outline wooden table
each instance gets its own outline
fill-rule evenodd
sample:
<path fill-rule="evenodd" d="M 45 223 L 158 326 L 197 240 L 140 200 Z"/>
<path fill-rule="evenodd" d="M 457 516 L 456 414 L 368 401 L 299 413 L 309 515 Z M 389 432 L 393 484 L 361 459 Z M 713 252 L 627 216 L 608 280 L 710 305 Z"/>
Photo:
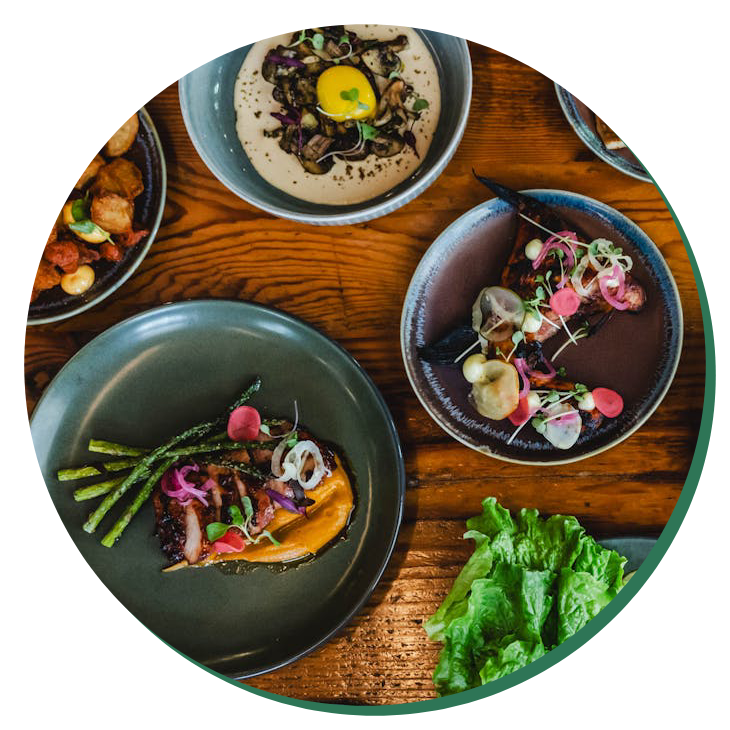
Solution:
<path fill-rule="evenodd" d="M 435 697 L 430 678 L 440 647 L 428 642 L 420 624 L 437 606 L 470 553 L 471 541 L 461 541 L 465 518 L 477 512 L 483 496 L 494 495 L 509 508 L 531 506 L 545 512 L 574 514 L 598 536 L 630 534 L 657 535 L 666 523 L 683 486 L 695 446 L 704 395 L 705 347 L 699 300 L 687 255 L 674 221 L 653 185 L 630 179 L 599 160 L 581 143 L 562 115 L 551 80 L 510 58 L 472 43 L 474 94 L 466 135 L 448 169 L 422 196 L 394 213 L 366 224 L 347 227 L 315 227 L 277 219 L 244 203 L 214 178 L 193 149 L 182 121 L 175 84 L 146 105 L 160 132 L 167 160 L 169 179 L 165 219 L 152 249 L 134 276 L 114 295 L 90 311 L 59 324 L 28 328 L 25 367 L 29 411 L 57 370 L 88 340 L 122 319 L 165 302 L 208 297 L 252 300 L 281 308 L 311 322 L 347 348 L 374 378 L 394 415 L 404 447 L 408 483 L 404 523 L 392 562 L 367 606 L 342 634 L 317 652 L 281 670 L 249 681 L 250 685 L 297 698 L 351 704 L 411 702 Z M 408 384 L 399 349 L 399 315 L 410 278 L 425 249 L 450 222 L 486 198 L 484 189 L 471 179 L 472 166 L 514 188 L 557 188 L 583 193 L 613 206 L 640 225 L 661 249 L 677 280 L 685 315 L 685 342 L 677 377 L 664 402 L 644 427 L 623 444 L 578 464 L 545 469 L 507 464 L 478 454 L 450 439 L 427 415 Z"/>

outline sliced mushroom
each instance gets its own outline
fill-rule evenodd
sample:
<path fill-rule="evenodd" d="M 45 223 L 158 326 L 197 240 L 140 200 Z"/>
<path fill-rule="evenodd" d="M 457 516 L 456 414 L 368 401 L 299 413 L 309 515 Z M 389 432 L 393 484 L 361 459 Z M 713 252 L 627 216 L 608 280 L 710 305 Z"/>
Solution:
<path fill-rule="evenodd" d="M 372 142 L 372 151 L 379 157 L 389 157 L 399 153 L 403 148 L 406 142 L 399 135 L 393 134 L 384 134 L 380 133 Z"/>
<path fill-rule="evenodd" d="M 300 161 L 304 169 L 308 172 L 315 175 L 326 174 L 332 167 L 334 163 L 333 159 L 330 157 L 318 163 L 318 162 L 312 160 L 308 160 L 300 158 Z"/>
<path fill-rule="evenodd" d="M 312 161 L 316 161 L 324 155 L 325 155 L 334 142 L 334 139 L 320 134 L 315 134 L 302 149 L 301 154 L 302 158 Z"/>

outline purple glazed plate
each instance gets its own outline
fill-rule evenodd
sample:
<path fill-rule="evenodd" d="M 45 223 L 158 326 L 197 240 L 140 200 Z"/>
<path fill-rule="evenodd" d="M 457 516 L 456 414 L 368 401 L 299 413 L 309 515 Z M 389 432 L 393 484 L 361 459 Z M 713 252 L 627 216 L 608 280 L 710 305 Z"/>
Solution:
<path fill-rule="evenodd" d="M 517 214 L 508 204 L 496 197 L 468 211 L 443 231 L 426 252 L 414 274 L 404 301 L 401 324 L 401 349 L 408 378 L 421 403 L 435 421 L 453 437 L 471 448 L 500 459 L 519 463 L 552 464 L 573 462 L 606 450 L 633 434 L 652 414 L 668 390 L 678 365 L 683 333 L 683 320 L 679 295 L 670 270 L 654 243 L 635 223 L 607 205 L 575 193 L 552 190 L 523 191 L 553 208 L 589 236 L 609 238 L 635 260 L 632 273 L 647 291 L 647 304 L 638 314 L 618 313 L 593 336 L 563 350 L 556 365 L 564 365 L 571 380 L 593 387 L 601 386 L 615 389 L 624 398 L 625 408 L 618 417 L 607 421 L 597 434 L 582 436 L 570 450 L 558 450 L 528 424 L 509 444 L 514 428 L 509 420 L 495 421 L 483 418 L 469 402 L 470 387 L 458 366 L 431 365 L 420 358 L 417 349 L 435 343 L 458 326 L 469 322 L 472 305 L 481 288 L 498 283 L 513 246 Z M 547 340 L 544 350 L 549 359 L 564 342 L 564 333 Z"/>

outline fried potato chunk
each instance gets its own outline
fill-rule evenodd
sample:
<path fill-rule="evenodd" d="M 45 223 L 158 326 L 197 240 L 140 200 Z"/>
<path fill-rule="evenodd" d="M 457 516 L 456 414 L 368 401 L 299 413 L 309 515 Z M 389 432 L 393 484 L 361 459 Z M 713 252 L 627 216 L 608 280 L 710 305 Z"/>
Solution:
<path fill-rule="evenodd" d="M 113 157 L 118 157 L 127 152 L 132 145 L 138 132 L 139 126 L 139 121 L 137 113 L 128 119 L 110 139 L 104 147 L 103 152 L 107 155 Z"/>
<path fill-rule="evenodd" d="M 122 197 L 133 199 L 139 195 L 144 189 L 142 174 L 138 167 L 132 162 L 123 158 L 117 158 L 99 169 L 91 189 L 92 195 L 113 193 Z"/>
<path fill-rule="evenodd" d="M 43 290 L 49 289 L 60 283 L 61 279 L 61 275 L 55 266 L 47 260 L 42 259 L 37 271 L 31 295 L 31 303 L 35 300 Z"/>
<path fill-rule="evenodd" d="M 109 193 L 93 197 L 91 208 L 91 220 L 106 231 L 112 234 L 121 234 L 132 230 L 134 211 L 133 203 L 128 199 L 114 193 Z"/>

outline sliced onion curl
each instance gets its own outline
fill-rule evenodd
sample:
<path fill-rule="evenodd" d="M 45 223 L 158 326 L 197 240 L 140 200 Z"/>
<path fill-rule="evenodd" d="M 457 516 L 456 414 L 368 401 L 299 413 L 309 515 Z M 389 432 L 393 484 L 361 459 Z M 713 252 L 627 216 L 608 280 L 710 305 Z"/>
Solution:
<path fill-rule="evenodd" d="M 568 231 L 561 231 L 546 240 L 539 255 L 532 263 L 533 270 L 537 270 L 551 249 L 560 249 L 566 254 L 567 258 L 566 266 L 567 270 L 572 270 L 575 264 L 575 256 L 571 246 L 565 243 L 562 239 L 567 239 L 578 243 L 577 233 Z M 560 288 L 564 283 L 567 277 L 563 277 L 558 287 Z"/>
<path fill-rule="evenodd" d="M 161 480 L 161 486 L 162 490 L 168 497 L 176 499 L 180 502 L 181 506 L 188 506 L 196 497 L 204 506 L 208 507 L 208 503 L 206 498 L 207 492 L 215 486 L 215 482 L 211 479 L 206 480 L 199 488 L 186 479 L 188 473 L 192 471 L 199 472 L 199 466 L 195 464 L 181 467 L 181 468 L 174 467 L 165 472 Z"/>
<path fill-rule="evenodd" d="M 605 300 L 614 308 L 620 310 L 626 310 L 630 303 L 623 301 L 625 290 L 625 277 L 623 269 L 616 263 L 610 272 L 606 270 L 599 275 L 599 285 L 601 293 Z M 609 291 L 609 282 L 615 287 L 614 281 L 617 282 L 617 290 L 614 296 Z"/>
<path fill-rule="evenodd" d="M 582 282 L 584 274 L 590 262 L 589 257 L 585 256 L 578 262 L 578 264 L 573 274 L 570 279 L 573 287 L 578 294 L 583 297 L 590 297 L 590 292 L 584 287 Z"/>
<path fill-rule="evenodd" d="M 305 440 L 297 443 L 287 454 L 283 461 L 282 465 L 285 471 L 289 469 L 289 465 L 293 465 L 295 472 L 295 477 L 303 489 L 308 490 L 317 486 L 325 476 L 329 476 L 331 472 L 325 465 L 321 452 L 316 443 L 310 440 Z M 305 471 L 310 457 L 313 459 L 315 465 L 311 475 L 307 480 Z"/>

